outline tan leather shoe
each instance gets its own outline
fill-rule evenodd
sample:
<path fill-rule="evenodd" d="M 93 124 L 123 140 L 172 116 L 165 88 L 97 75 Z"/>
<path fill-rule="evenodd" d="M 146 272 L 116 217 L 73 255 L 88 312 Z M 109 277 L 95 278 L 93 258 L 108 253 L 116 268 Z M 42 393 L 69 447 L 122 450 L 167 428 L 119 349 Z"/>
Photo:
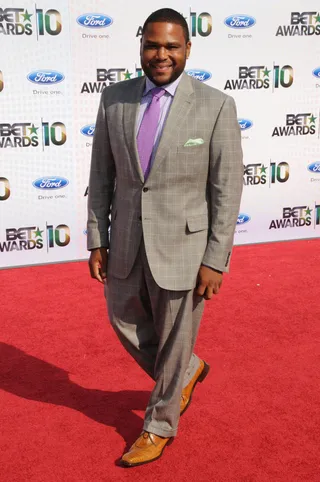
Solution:
<path fill-rule="evenodd" d="M 194 376 L 186 387 L 183 388 L 181 396 L 180 405 L 180 416 L 186 411 L 189 406 L 191 402 L 193 391 L 195 387 L 198 382 L 202 382 L 206 377 L 211 367 L 202 360 L 200 360 L 200 365 Z"/>
<path fill-rule="evenodd" d="M 166 438 L 161 437 L 147 431 L 143 431 L 139 438 L 137 440 L 131 447 L 129 451 L 122 456 L 121 461 L 124 466 L 129 467 L 137 466 L 151 462 L 159 458 L 162 454 L 165 447 L 173 442 L 174 437 Z"/>

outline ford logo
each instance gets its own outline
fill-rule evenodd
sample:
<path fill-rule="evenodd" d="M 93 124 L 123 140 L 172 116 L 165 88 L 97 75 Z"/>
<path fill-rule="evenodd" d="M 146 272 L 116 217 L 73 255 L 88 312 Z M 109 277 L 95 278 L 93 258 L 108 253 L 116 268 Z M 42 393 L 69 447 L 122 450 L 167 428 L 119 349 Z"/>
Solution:
<path fill-rule="evenodd" d="M 190 69 L 185 72 L 190 76 L 202 82 L 204 82 L 208 80 L 212 77 L 212 74 L 209 72 L 204 70 Z"/>
<path fill-rule="evenodd" d="M 34 187 L 38 189 L 49 190 L 59 189 L 64 187 L 68 185 L 70 181 L 62 177 L 53 176 L 49 177 L 43 177 L 36 180 L 32 183 Z"/>
<path fill-rule="evenodd" d="M 312 71 L 314 72 L 312 72 L 315 77 L 320 78 L 320 67 L 317 68 Z"/>
<path fill-rule="evenodd" d="M 243 131 L 249 129 L 253 126 L 253 122 L 251 120 L 247 119 L 239 118 L 238 121 L 241 131 Z"/>
<path fill-rule="evenodd" d="M 106 15 L 99 13 L 85 13 L 87 14 L 80 15 L 76 20 L 79 25 L 89 28 L 104 28 L 109 26 L 113 23 L 113 19 L 110 17 Z"/>
<path fill-rule="evenodd" d="M 312 163 L 309 165 L 308 166 L 308 170 L 313 173 L 317 173 L 320 174 L 320 161 Z"/>
<path fill-rule="evenodd" d="M 83 127 L 82 128 L 80 132 L 84 135 L 87 136 L 92 137 L 94 134 L 95 128 L 95 124 L 90 124 L 92 125 L 87 125 Z"/>
<path fill-rule="evenodd" d="M 233 14 L 225 19 L 224 22 L 225 25 L 231 28 L 238 29 L 244 29 L 249 28 L 255 25 L 256 21 L 254 17 L 249 16 L 241 14 Z"/>
<path fill-rule="evenodd" d="M 29 81 L 39 85 L 47 85 L 56 84 L 63 81 L 65 77 L 62 73 L 52 70 L 38 70 L 31 72 L 26 76 Z"/>
<path fill-rule="evenodd" d="M 250 216 L 246 214 L 241 213 L 238 215 L 237 224 L 238 225 L 242 225 L 250 221 Z"/>

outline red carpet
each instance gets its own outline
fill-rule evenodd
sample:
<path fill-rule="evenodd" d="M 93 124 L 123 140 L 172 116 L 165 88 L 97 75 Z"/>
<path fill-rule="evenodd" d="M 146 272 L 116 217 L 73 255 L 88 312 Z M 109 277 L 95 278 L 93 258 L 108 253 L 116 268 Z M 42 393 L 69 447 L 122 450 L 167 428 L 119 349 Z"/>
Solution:
<path fill-rule="evenodd" d="M 146 481 L 283 482 L 320 482 L 320 347 L 320 240 L 284 243 L 239 247 L 235 249 L 230 276 L 226 276 L 221 294 L 207 305 L 197 345 L 197 353 L 212 365 L 212 370 L 205 382 L 197 387 L 191 407 L 181 420 L 178 437 L 157 462 L 133 469 L 124 469 L 116 465 L 116 461 L 126 446 L 134 441 L 142 427 L 143 410 L 147 402 L 152 383 L 123 350 L 108 323 L 101 286 L 89 278 L 86 263 L 73 263 L 0 271 L 1 290 L 0 399 L 0 479 L 6 482 L 92 482 L 134 480 L 140 477 Z"/>

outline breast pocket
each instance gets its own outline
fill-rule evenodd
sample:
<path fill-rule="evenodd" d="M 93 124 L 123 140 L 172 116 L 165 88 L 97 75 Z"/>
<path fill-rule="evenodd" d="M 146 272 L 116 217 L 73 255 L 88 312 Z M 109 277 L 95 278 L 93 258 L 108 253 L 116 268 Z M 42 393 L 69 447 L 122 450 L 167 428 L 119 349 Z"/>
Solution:
<path fill-rule="evenodd" d="M 205 150 L 209 147 L 208 146 L 207 142 L 204 142 L 201 144 L 187 145 L 181 144 L 177 146 L 177 151 L 180 152 L 191 153 L 197 151 Z"/>
<path fill-rule="evenodd" d="M 204 160 L 208 158 L 209 154 L 208 147 L 208 145 L 209 144 L 205 143 L 201 145 L 189 146 L 178 146 L 176 152 L 177 157 L 182 160 L 189 160 L 193 159 L 195 160 L 204 159 Z"/>

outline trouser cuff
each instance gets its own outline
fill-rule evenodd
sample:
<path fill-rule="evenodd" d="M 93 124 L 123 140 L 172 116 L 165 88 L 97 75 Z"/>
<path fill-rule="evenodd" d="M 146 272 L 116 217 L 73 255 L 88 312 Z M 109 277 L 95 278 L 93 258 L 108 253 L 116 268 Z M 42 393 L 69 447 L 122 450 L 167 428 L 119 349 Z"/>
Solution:
<path fill-rule="evenodd" d="M 154 425 L 151 423 L 145 423 L 143 427 L 143 430 L 152 433 L 161 437 L 167 438 L 176 436 L 177 432 L 178 429 L 166 430 L 162 429 L 158 426 Z"/>

